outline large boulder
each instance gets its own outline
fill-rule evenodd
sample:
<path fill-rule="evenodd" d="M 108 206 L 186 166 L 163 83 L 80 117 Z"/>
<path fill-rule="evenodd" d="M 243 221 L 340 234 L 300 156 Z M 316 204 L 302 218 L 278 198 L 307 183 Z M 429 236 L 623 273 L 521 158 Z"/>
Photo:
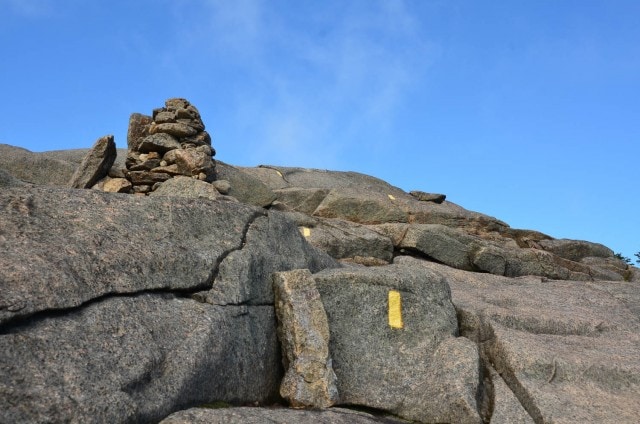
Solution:
<path fill-rule="evenodd" d="M 482 423 L 476 399 L 482 396 L 479 390 L 479 361 L 477 347 L 467 339 L 456 339 L 458 330 L 456 317 L 446 282 L 437 274 L 418 268 L 411 269 L 394 265 L 372 268 L 350 268 L 325 270 L 313 275 L 328 317 L 330 330 L 330 350 L 337 379 L 340 404 L 359 405 L 389 411 L 408 419 L 423 422 L 443 422 Z"/>
<path fill-rule="evenodd" d="M 640 295 L 636 284 L 624 282 L 587 282 L 543 280 L 539 277 L 508 278 L 453 269 L 439 264 L 407 258 L 396 258 L 399 265 L 410 267 L 422 267 L 438 274 L 450 285 L 460 324 L 461 334 L 478 343 L 485 361 L 492 364 L 516 398 L 535 422 L 580 423 L 634 423 L 640 415 L 640 359 L 637 354 L 640 349 Z M 493 411 L 501 416 L 521 416 L 509 396 L 505 396 L 501 382 L 496 380 Z"/>
<path fill-rule="evenodd" d="M 167 180 L 163 183 L 155 190 L 148 195 L 154 197 L 161 196 L 170 197 L 180 197 L 197 199 L 201 198 L 213 200 L 222 199 L 221 195 L 212 184 L 189 177 L 179 175 Z"/>
<path fill-rule="evenodd" d="M 230 188 L 227 194 L 234 197 L 243 203 L 251 204 L 256 206 L 265 207 L 271 205 L 276 198 L 276 196 L 263 182 L 238 168 L 224 163 L 217 160 L 216 167 L 217 180 L 225 180 L 229 182 Z"/>
<path fill-rule="evenodd" d="M 612 250 L 601 244 L 578 240 L 562 239 L 553 239 L 551 240 L 541 240 L 539 243 L 542 248 L 553 253 L 558 256 L 573 261 L 578 262 L 587 257 L 611 258 L 615 256 Z"/>
<path fill-rule="evenodd" d="M 214 272 L 214 282 L 210 289 L 195 294 L 200 301 L 221 305 L 232 304 L 257 305 L 274 304 L 271 275 L 276 272 L 297 269 L 308 269 L 314 273 L 326 268 L 334 268 L 342 266 L 325 253 L 308 244 L 291 220 L 283 213 L 276 211 L 269 211 L 258 217 L 246 226 L 242 249 L 230 251 Z"/>
<path fill-rule="evenodd" d="M 145 199 L 130 195 L 38 187 L 3 190 L 0 194 L 0 252 L 0 264 L 2 287 L 0 291 L 0 322 L 46 310 L 71 308 L 105 295 L 131 293 L 157 289 L 180 290 L 197 290 L 211 287 L 213 273 L 228 253 L 242 248 L 246 230 L 252 221 L 266 213 L 262 210 L 233 203 L 162 197 Z"/>

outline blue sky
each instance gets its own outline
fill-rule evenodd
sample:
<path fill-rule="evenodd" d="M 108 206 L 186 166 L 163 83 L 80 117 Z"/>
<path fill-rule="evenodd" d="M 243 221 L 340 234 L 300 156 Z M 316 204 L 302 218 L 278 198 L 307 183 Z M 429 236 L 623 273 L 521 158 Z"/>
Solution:
<path fill-rule="evenodd" d="M 35 151 L 89 147 L 101 135 L 114 134 L 119 147 L 126 147 L 127 118 L 131 112 L 149 113 L 170 97 L 186 97 L 200 109 L 221 161 L 242 166 L 269 164 L 356 171 L 376 176 L 404 189 L 445 193 L 453 203 L 500 218 L 516 228 L 536 229 L 555 237 L 597 241 L 629 257 L 640 250 L 638 213 L 640 178 L 640 2 L 636 0 L 431 1 L 181 0 L 92 0 L 0 0 L 0 117 L 0 141 Z"/>

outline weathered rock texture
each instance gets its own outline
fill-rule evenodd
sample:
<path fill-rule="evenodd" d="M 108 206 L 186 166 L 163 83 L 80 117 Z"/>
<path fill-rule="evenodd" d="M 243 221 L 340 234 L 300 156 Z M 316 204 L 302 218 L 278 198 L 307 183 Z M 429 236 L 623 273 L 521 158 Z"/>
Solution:
<path fill-rule="evenodd" d="M 185 99 L 173 98 L 165 101 L 165 107 L 154 110 L 152 117 L 134 113 L 130 118 L 127 144 L 129 149 L 127 155 L 125 177 L 132 183 L 132 193 L 148 193 L 155 190 L 174 176 L 181 175 L 208 182 L 215 180 L 215 163 L 212 158 L 215 152 L 211 145 L 211 137 L 206 131 L 198 110 Z"/>
<path fill-rule="evenodd" d="M 336 375 L 341 403 L 364 406 L 390 411 L 405 418 L 422 422 L 481 423 L 476 400 L 479 382 L 479 361 L 477 347 L 467 339 L 456 339 L 458 328 L 455 312 L 446 281 L 435 273 L 419 269 L 410 269 L 395 265 L 378 268 L 352 268 L 328 270 L 317 273 L 314 277 L 328 316 L 331 335 L 330 350 Z M 400 301 L 394 305 L 391 299 L 395 295 Z"/>
<path fill-rule="evenodd" d="M 632 423 L 640 414 L 640 362 L 637 353 L 640 349 L 640 291 L 638 285 L 625 282 L 597 282 L 547 281 L 532 276 L 515 279 L 462 271 L 430 262 L 402 258 L 399 262 L 408 267 L 421 267 L 438 273 L 450 284 L 460 323 L 461 334 L 478 343 L 486 362 L 494 365 L 497 372 L 535 422 L 573 423 L 578 422 L 601 423 Z M 513 402 L 501 395 L 494 398 L 494 410 L 504 414 Z M 503 387 L 499 379 L 494 385 L 499 391 Z"/>
<path fill-rule="evenodd" d="M 237 403 L 271 401 L 277 397 L 277 389 L 282 373 L 276 335 L 272 324 L 274 320 L 273 307 L 213 306 L 171 294 L 145 293 L 136 295 L 105 297 L 61 315 L 44 314 L 0 334 L 2 369 L 0 373 L 0 421 L 10 423 L 54 422 L 112 423 L 156 422 L 175 410 L 219 399 Z"/>
<path fill-rule="evenodd" d="M 0 144 L 0 168 L 12 176 L 22 181 L 41 185 L 60 186 L 67 187 L 73 175 L 90 149 L 85 149 L 53 151 L 38 153 L 29 151 L 25 149 L 4 144 Z M 126 149 L 117 149 L 119 155 L 112 168 L 124 168 L 124 159 L 126 155 Z"/>
<path fill-rule="evenodd" d="M 69 185 L 74 188 L 90 188 L 101 179 L 107 176 L 108 173 L 115 161 L 117 153 L 113 135 L 108 135 L 98 139 L 94 145 L 84 158 L 72 177 Z"/>
<path fill-rule="evenodd" d="M 239 403 L 274 401 L 277 397 L 283 372 L 277 338 L 270 274 L 296 267 L 317 270 L 337 263 L 305 243 L 294 224 L 278 213 L 236 203 L 161 197 L 156 198 L 40 187 L 15 187 L 0 191 L 0 284 L 0 393 L 1 422 L 62 422 L 73 419 L 82 422 L 155 422 L 175 410 L 217 400 Z M 218 286 L 232 285 L 235 289 L 221 302 L 215 302 Z M 266 240 L 282 244 L 281 254 Z"/>
<path fill-rule="evenodd" d="M 278 335 L 282 346 L 285 375 L 280 388 L 280 394 L 294 407 L 307 407 L 326 408 L 332 406 L 338 399 L 335 375 L 329 353 L 329 330 L 326 314 L 320 296 L 310 272 L 305 269 L 274 273 L 273 278 L 276 314 L 278 318 Z"/>
<path fill-rule="evenodd" d="M 498 219 L 470 211 L 427 192 L 408 192 L 363 174 L 268 166 L 240 168 L 218 162 L 216 176 L 201 152 L 214 154 L 196 109 L 182 99 L 171 99 L 151 116 L 131 115 L 128 140 L 132 155 L 120 151 L 114 164 L 92 190 L 73 190 L 67 185 L 89 150 L 36 153 L 0 144 L 0 422 L 106 422 L 110 423 L 197 422 L 390 422 L 390 418 L 332 408 L 318 411 L 289 410 L 280 394 L 287 352 L 278 343 L 273 284 L 274 273 L 296 270 L 315 283 L 320 299 L 303 289 L 288 292 L 297 305 L 296 326 L 281 335 L 300 351 L 322 352 L 313 323 L 322 305 L 328 320 L 329 350 L 339 395 L 335 405 L 354 406 L 423 422 L 522 423 L 636 423 L 640 412 L 640 271 L 616 258 L 611 250 L 597 243 L 553 238 L 537 231 L 514 229 Z M 262 408 L 188 409 L 218 404 L 271 406 Z M 309 387 L 328 367 L 312 368 L 311 378 L 291 387 Z M 333 399 L 327 383 L 321 399 Z M 305 355 L 290 356 L 288 366 Z M 150 192 L 151 196 L 123 194 Z"/>
<path fill-rule="evenodd" d="M 347 409 L 337 408 L 322 410 L 296 410 L 280 408 L 230 408 L 212 409 L 196 408 L 175 413 L 163 420 L 160 424 L 262 424 L 266 423 L 281 424 L 354 424 L 384 423 L 388 424 L 395 423 L 406 423 L 406 421 L 393 419 L 386 417 L 380 418 L 367 413 Z"/>

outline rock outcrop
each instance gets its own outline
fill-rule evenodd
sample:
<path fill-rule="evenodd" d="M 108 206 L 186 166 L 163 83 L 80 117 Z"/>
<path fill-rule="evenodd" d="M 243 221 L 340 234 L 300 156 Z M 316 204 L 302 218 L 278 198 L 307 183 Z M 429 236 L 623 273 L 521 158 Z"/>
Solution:
<path fill-rule="evenodd" d="M 0 293 L 0 392 L 1 422 L 32 422 L 77 420 L 84 422 L 155 422 L 178 409 L 218 400 L 239 403 L 276 401 L 283 372 L 277 337 L 270 276 L 273 272 L 305 267 L 315 271 L 338 264 L 306 243 L 293 224 L 281 214 L 236 203 L 166 197 L 141 197 L 84 190 L 37 187 L 13 187 L 0 191 L 0 264 L 2 289 Z"/>
<path fill-rule="evenodd" d="M 635 423 L 640 415 L 640 271 L 618 259 L 606 246 L 585 241 L 555 239 L 538 231 L 514 229 L 498 219 L 462 208 L 441 196 L 419 191 L 409 193 L 373 177 L 355 173 L 268 166 L 241 168 L 211 160 L 213 150 L 198 111 L 184 99 L 171 99 L 151 116 L 131 115 L 127 151 L 120 150 L 112 167 L 98 161 L 86 166 L 99 149 L 36 153 L 0 144 L 0 422 L 175 423 L 330 422 L 513 423 Z M 75 170 L 84 169 L 81 186 L 94 190 L 79 190 L 67 186 Z M 318 410 L 288 408 L 335 405 Z M 92 186 L 92 177 L 107 174 Z"/>

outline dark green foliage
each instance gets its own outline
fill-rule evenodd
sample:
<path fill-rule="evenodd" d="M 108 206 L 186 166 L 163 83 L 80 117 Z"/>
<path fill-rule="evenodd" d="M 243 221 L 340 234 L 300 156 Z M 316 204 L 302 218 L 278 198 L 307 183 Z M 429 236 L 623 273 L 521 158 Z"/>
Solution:
<path fill-rule="evenodd" d="M 616 258 L 621 260 L 628 264 L 631 264 L 631 259 L 627 257 L 625 257 L 620 253 L 615 253 L 615 255 L 614 255 Z"/>
<path fill-rule="evenodd" d="M 640 264 L 640 252 L 638 252 L 633 255 L 637 258 L 636 261 L 637 264 Z"/>

